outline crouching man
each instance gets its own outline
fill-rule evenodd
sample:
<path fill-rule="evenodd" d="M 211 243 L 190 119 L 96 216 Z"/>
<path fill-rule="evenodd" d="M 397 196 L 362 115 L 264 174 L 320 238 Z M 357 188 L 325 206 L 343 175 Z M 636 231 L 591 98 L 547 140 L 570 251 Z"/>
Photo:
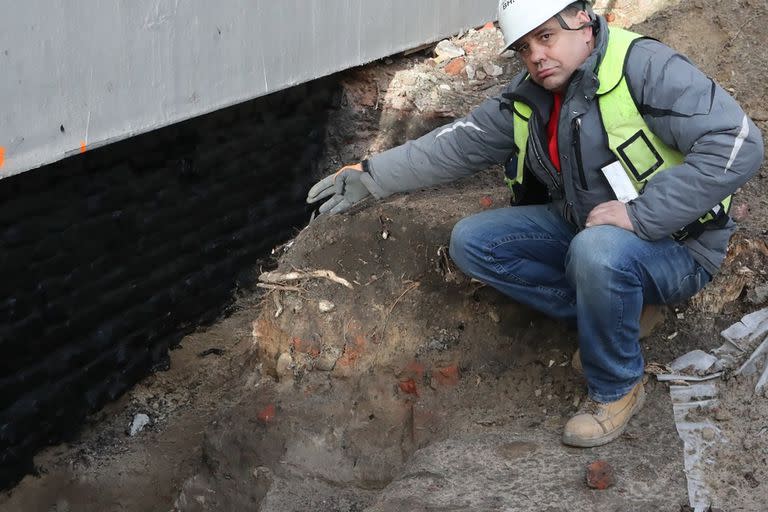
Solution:
<path fill-rule="evenodd" d="M 330 198 L 320 206 L 320 212 L 338 213 L 370 195 L 380 198 L 399 192 L 452 181 L 495 164 L 505 164 L 514 206 L 479 213 L 461 220 L 453 230 L 449 251 L 456 264 L 467 274 L 489 284 L 515 300 L 577 326 L 581 360 L 590 395 L 582 410 L 565 424 L 563 443 L 581 447 L 599 446 L 617 438 L 644 402 L 644 361 L 639 340 L 639 318 L 644 304 L 670 304 L 689 298 L 709 282 L 722 263 L 734 225 L 728 215 L 732 194 L 758 170 L 763 158 L 762 136 L 754 124 L 728 94 L 686 59 L 663 44 L 606 24 L 604 18 L 594 15 L 589 2 L 502 0 L 499 5 L 499 21 L 508 49 L 515 51 L 527 69 L 507 86 L 501 96 L 487 100 L 465 118 L 325 178 L 309 191 L 308 203 Z"/>

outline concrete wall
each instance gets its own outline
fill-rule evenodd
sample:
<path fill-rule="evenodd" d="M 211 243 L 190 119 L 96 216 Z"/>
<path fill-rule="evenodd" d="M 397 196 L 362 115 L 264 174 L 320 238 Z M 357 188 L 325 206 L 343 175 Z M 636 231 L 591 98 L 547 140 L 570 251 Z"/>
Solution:
<path fill-rule="evenodd" d="M 495 19 L 497 0 L 228 0 L 219 3 L 204 0 L 29 0 L 10 4 L 0 19 L 0 102 L 0 179 L 101 145 L 206 113 L 411 48 Z"/>

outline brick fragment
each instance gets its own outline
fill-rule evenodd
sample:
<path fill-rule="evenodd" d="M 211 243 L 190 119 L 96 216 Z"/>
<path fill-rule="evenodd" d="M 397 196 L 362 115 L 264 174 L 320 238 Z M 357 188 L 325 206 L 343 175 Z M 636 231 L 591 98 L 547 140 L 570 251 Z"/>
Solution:
<path fill-rule="evenodd" d="M 460 377 L 459 373 L 459 369 L 457 365 L 453 365 L 442 368 L 438 368 L 433 374 L 433 378 L 436 379 L 439 385 L 451 387 L 458 385 Z"/>
<path fill-rule="evenodd" d="M 614 470 L 608 462 L 604 460 L 598 460 L 588 464 L 587 469 L 586 480 L 589 487 L 594 489 L 603 490 L 607 489 L 615 485 L 616 481 Z"/>
<path fill-rule="evenodd" d="M 257 419 L 262 423 L 267 424 L 271 422 L 274 418 L 276 414 L 276 409 L 274 404 L 269 404 L 258 414 Z"/>
<path fill-rule="evenodd" d="M 457 76 L 464 70 L 466 66 L 466 62 L 464 58 L 460 57 L 454 59 L 445 66 L 444 70 L 446 74 L 453 76 Z"/>
<path fill-rule="evenodd" d="M 414 379 L 410 379 L 401 380 L 398 385 L 400 390 L 405 393 L 418 396 L 418 391 L 416 383 Z"/>

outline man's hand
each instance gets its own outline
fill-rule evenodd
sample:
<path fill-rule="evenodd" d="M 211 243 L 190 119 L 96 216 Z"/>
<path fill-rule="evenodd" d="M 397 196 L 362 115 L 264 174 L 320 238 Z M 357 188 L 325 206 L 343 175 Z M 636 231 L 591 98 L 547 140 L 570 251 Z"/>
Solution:
<path fill-rule="evenodd" d="M 634 232 L 634 228 L 628 214 L 626 205 L 619 201 L 615 200 L 599 204 L 591 211 L 586 221 L 586 227 L 591 227 L 599 225 L 611 225 L 619 227 L 629 231 Z"/>
<path fill-rule="evenodd" d="M 331 196 L 333 196 L 319 207 L 319 214 L 328 212 L 332 214 L 339 213 L 349 208 L 358 202 L 368 197 L 371 193 L 363 180 L 364 175 L 371 182 L 371 178 L 364 171 L 361 163 L 344 167 L 334 174 L 326 177 L 311 188 L 307 197 L 307 203 L 314 203 Z"/>

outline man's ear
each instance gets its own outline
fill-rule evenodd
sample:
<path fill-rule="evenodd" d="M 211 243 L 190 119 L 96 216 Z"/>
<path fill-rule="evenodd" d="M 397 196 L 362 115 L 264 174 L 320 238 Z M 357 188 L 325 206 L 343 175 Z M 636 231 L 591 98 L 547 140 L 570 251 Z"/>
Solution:
<path fill-rule="evenodd" d="M 580 23 L 588 23 L 592 21 L 587 11 L 582 10 L 577 13 L 577 18 Z"/>
<path fill-rule="evenodd" d="M 593 25 L 590 23 L 593 21 L 592 19 L 587 11 L 579 11 L 576 16 L 579 24 L 583 26 L 581 30 L 583 34 L 591 39 L 593 36 Z"/>

